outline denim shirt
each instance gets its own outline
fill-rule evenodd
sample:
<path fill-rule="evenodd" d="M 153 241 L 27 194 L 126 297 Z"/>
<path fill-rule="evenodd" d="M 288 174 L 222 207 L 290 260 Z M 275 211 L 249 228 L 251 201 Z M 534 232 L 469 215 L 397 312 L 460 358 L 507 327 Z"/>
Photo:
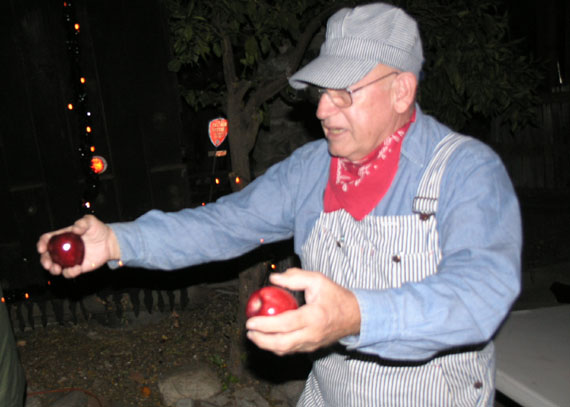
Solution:
<path fill-rule="evenodd" d="M 472 138 L 458 149 L 449 160 L 442 182 L 440 198 L 436 218 L 443 257 L 436 274 L 419 282 L 405 284 L 397 289 L 383 290 L 354 290 L 361 310 L 361 327 L 359 335 L 344 338 L 340 341 L 349 348 L 391 359 L 421 360 L 451 348 L 488 342 L 506 315 L 520 290 L 520 277 L 522 238 L 519 205 L 509 177 L 499 157 L 489 147 Z M 306 144 L 297 150 L 287 159 L 275 165 L 241 191 L 223 197 L 205 206 L 169 213 L 153 210 L 132 222 L 111 224 L 119 242 L 122 263 L 127 266 L 163 269 L 176 269 L 207 262 L 234 258 L 263 244 L 294 237 L 295 252 L 300 255 L 302 246 L 323 209 L 323 194 L 328 179 L 330 159 L 325 139 Z M 416 107 L 416 117 L 403 141 L 398 169 L 390 189 L 369 216 L 387 216 L 410 215 L 419 182 L 437 143 L 451 131 Z M 110 267 L 117 267 L 117 262 L 109 262 Z"/>

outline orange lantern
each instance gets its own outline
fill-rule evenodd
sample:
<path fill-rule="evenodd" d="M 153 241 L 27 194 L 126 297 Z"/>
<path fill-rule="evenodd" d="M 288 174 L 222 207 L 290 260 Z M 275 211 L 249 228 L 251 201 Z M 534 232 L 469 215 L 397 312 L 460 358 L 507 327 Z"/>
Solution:
<path fill-rule="evenodd" d="M 106 171 L 107 167 L 107 163 L 104 157 L 100 156 L 93 156 L 91 160 L 91 164 L 90 167 L 95 174 L 100 174 Z"/>

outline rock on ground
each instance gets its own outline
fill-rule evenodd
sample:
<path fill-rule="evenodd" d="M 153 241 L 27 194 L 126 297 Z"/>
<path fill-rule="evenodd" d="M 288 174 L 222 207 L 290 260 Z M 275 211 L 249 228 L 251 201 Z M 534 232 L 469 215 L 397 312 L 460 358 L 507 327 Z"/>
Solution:
<path fill-rule="evenodd" d="M 210 366 L 197 362 L 196 363 L 180 368 L 168 373 L 159 381 L 158 386 L 164 401 L 167 406 L 173 406 L 180 400 L 190 399 L 191 400 L 205 400 L 221 392 L 222 390 L 222 385 L 215 371 Z"/>

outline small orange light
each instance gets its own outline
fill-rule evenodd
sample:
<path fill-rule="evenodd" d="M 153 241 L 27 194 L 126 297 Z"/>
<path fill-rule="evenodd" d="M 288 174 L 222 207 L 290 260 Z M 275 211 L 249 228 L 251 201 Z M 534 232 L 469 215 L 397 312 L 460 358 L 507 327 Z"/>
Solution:
<path fill-rule="evenodd" d="M 90 149 L 91 152 L 95 152 L 95 146 L 91 146 Z"/>
<path fill-rule="evenodd" d="M 215 178 L 215 182 L 218 186 L 220 183 L 220 182 L 219 178 Z"/>
<path fill-rule="evenodd" d="M 271 269 L 275 270 L 276 269 L 276 265 L 275 264 L 271 264 L 270 268 L 271 266 Z"/>
<path fill-rule="evenodd" d="M 85 84 L 86 83 L 86 79 L 83 77 L 80 78 L 80 83 Z"/>
<path fill-rule="evenodd" d="M 236 177 L 235 179 L 235 183 L 238 184 L 241 182 L 240 177 Z"/>
<path fill-rule="evenodd" d="M 51 285 L 51 281 L 49 279 L 47 282 L 48 285 Z"/>
<path fill-rule="evenodd" d="M 103 157 L 99 156 L 93 156 L 91 160 L 91 165 L 90 167 L 95 174 L 100 174 L 104 172 L 107 168 L 107 163 L 105 159 Z"/>
<path fill-rule="evenodd" d="M 69 103 L 67 106 L 68 110 L 73 110 L 74 108 L 73 104 Z"/>
<path fill-rule="evenodd" d="M 89 126 L 86 127 L 86 132 L 89 133 L 93 132 L 92 131 L 92 128 Z"/>
<path fill-rule="evenodd" d="M 151 389 L 147 386 L 143 386 L 141 390 L 141 394 L 142 393 L 144 397 L 150 397 L 152 392 L 151 393 Z"/>
<path fill-rule="evenodd" d="M 264 239 L 262 238 L 260 238 L 260 243 L 264 244 L 262 243 L 264 243 Z"/>
<path fill-rule="evenodd" d="M 205 206 L 206 205 L 205 202 L 201 202 L 203 203 L 200 205 Z"/>
<path fill-rule="evenodd" d="M 67 7 L 68 6 L 67 2 L 65 2 L 63 3 L 64 7 Z"/>
<path fill-rule="evenodd" d="M 30 297 L 28 293 L 25 293 L 24 297 L 26 298 L 24 299 L 29 299 Z"/>
<path fill-rule="evenodd" d="M 2 296 L 0 301 L 3 303 L 5 303 L 6 302 L 4 296 L 3 298 Z"/>
<path fill-rule="evenodd" d="M 91 206 L 90 202 L 86 201 L 84 204 L 84 207 L 89 209 Z"/>
<path fill-rule="evenodd" d="M 77 23 L 74 24 L 74 29 L 77 31 L 79 31 L 80 25 Z"/>

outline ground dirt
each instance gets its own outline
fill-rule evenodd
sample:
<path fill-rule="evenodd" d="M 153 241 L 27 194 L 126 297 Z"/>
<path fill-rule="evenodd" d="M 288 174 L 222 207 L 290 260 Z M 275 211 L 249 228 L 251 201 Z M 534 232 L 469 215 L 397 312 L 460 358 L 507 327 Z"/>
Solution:
<path fill-rule="evenodd" d="M 131 317 L 116 321 L 112 326 L 106 326 L 95 320 L 74 324 L 54 325 L 17 334 L 18 345 L 28 382 L 30 398 L 39 398 L 43 406 L 47 406 L 66 392 L 77 389 L 88 394 L 92 400 L 90 406 L 164 406 L 158 387 L 161 376 L 178 367 L 187 365 L 196 360 L 211 364 L 218 373 L 224 389 L 235 390 L 244 386 L 251 386 L 270 401 L 269 393 L 272 386 L 288 378 L 275 376 L 275 370 L 265 370 L 263 359 L 276 358 L 259 351 L 245 352 L 244 363 L 249 366 L 241 378 L 233 376 L 227 366 L 231 341 L 235 341 L 235 324 L 237 289 L 237 283 L 224 286 L 222 290 L 205 288 L 211 300 L 202 305 L 163 313 L 160 317 L 148 318 L 144 323 L 128 321 Z M 286 365 L 286 360 L 276 361 Z"/>

